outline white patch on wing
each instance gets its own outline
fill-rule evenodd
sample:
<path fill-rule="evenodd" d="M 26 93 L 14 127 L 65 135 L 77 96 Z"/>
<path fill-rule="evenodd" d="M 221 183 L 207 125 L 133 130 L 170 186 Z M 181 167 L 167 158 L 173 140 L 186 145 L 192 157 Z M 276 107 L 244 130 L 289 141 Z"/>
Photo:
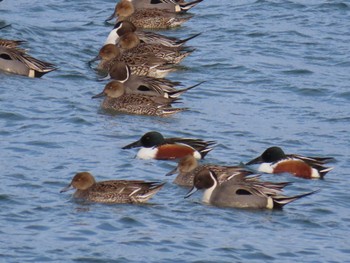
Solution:
<path fill-rule="evenodd" d="M 138 158 L 143 159 L 154 159 L 157 153 L 158 149 L 156 148 L 147 148 L 143 147 L 138 151 L 137 156 Z"/>

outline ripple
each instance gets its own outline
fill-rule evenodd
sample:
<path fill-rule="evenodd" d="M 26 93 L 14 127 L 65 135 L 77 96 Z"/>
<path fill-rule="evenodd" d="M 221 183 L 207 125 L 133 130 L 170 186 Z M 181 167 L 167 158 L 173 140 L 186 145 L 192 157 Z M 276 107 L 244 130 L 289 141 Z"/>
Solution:
<path fill-rule="evenodd" d="M 45 226 L 41 225 L 30 225 L 26 227 L 26 229 L 38 231 L 46 231 L 50 230 L 50 227 Z"/>
<path fill-rule="evenodd" d="M 282 71 L 283 74 L 290 75 L 305 75 L 312 74 L 315 72 L 305 69 L 295 69 L 293 70 L 288 70 Z"/>
<path fill-rule="evenodd" d="M 145 226 L 145 225 L 137 220 L 133 219 L 135 218 L 129 217 L 124 217 L 119 220 L 119 221 L 127 226 Z"/>
<path fill-rule="evenodd" d="M 345 1 L 321 1 L 244 0 L 203 1 L 191 11 L 194 16 L 184 27 L 158 32 L 183 38 L 199 31 L 203 34 L 187 43 L 197 50 L 180 65 L 184 69 L 168 75 L 169 79 L 182 82 L 186 86 L 202 81 L 207 82 L 181 97 L 191 110 L 175 117 L 166 119 L 138 116 L 109 114 L 101 111 L 99 101 L 92 101 L 91 96 L 103 88 L 104 83 L 97 81 L 97 75 L 86 64 L 96 53 L 113 25 L 104 23 L 105 15 L 114 9 L 115 2 L 92 4 L 88 1 L 38 1 L 36 6 L 25 0 L 0 2 L 1 24 L 12 26 L 0 30 L 4 38 L 28 40 L 25 46 L 34 55 L 58 65 L 59 69 L 37 80 L 0 73 L 0 134 L 2 138 L 0 161 L 2 170 L 1 217 L 2 233 L 6 240 L 0 244 L 3 262 L 41 262 L 46 261 L 69 262 L 238 262 L 250 261 L 311 262 L 320 257 L 325 262 L 348 260 L 349 251 L 347 238 L 349 234 L 348 204 L 349 166 L 349 75 L 347 70 L 349 62 L 349 4 Z M 172 184 L 173 178 L 165 178 L 164 174 L 177 164 L 173 162 L 135 159 L 136 150 L 126 151 L 119 149 L 150 130 L 156 130 L 173 137 L 182 136 L 215 140 L 219 144 L 202 162 L 229 164 L 244 163 L 271 145 L 280 145 L 290 152 L 331 155 L 336 157 L 335 169 L 323 180 L 303 180 L 286 175 L 263 175 L 264 180 L 294 182 L 287 190 L 286 194 L 322 189 L 319 193 L 287 206 L 281 211 L 257 211 L 238 209 L 225 209 L 204 205 L 198 194 L 190 200 L 182 199 L 187 190 Z M 74 172 L 88 169 L 102 180 L 117 178 L 148 180 L 163 180 L 167 183 L 148 205 L 110 205 L 85 203 L 71 199 L 71 194 L 59 195 L 59 189 L 69 182 Z"/>
<path fill-rule="evenodd" d="M 319 8 L 323 9 L 326 13 L 326 10 L 328 13 L 329 9 L 338 10 L 336 9 L 344 10 L 348 10 L 350 9 L 349 5 L 344 2 L 337 3 L 329 2 L 328 3 L 324 3 L 319 5 Z"/>
<path fill-rule="evenodd" d="M 5 112 L 1 111 L 0 114 L 0 118 L 13 121 L 22 121 L 27 119 L 26 117 L 20 114 L 11 112 Z"/>

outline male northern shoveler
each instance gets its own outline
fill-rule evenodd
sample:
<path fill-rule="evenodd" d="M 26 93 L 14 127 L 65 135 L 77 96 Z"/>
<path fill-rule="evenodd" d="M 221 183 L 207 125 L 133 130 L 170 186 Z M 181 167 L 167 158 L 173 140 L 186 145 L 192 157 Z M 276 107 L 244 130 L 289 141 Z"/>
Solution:
<path fill-rule="evenodd" d="M 143 147 L 137 152 L 137 157 L 141 159 L 151 159 L 166 160 L 177 159 L 185 156 L 190 154 L 199 159 L 203 158 L 212 150 L 215 143 L 214 141 L 205 141 L 200 139 L 184 138 L 164 138 L 162 134 L 158 132 L 153 131 L 145 134 L 137 141 L 123 147 L 122 149 L 128 149 L 138 147 Z"/>
<path fill-rule="evenodd" d="M 192 155 L 187 155 L 179 160 L 178 165 L 175 169 L 166 174 L 168 176 L 173 174 L 178 173 L 177 177 L 175 178 L 174 183 L 180 185 L 180 186 L 191 187 L 193 186 L 193 182 L 195 175 L 199 173 L 205 169 L 209 169 L 217 175 L 219 184 L 220 184 L 233 174 L 238 173 L 246 175 L 250 175 L 254 172 L 243 167 L 237 166 L 227 166 L 212 164 L 203 164 L 199 165 L 197 159 Z"/>
<path fill-rule="evenodd" d="M 76 190 L 73 197 L 91 202 L 106 203 L 143 203 L 147 201 L 161 189 L 164 183 L 158 182 L 147 182 L 139 180 L 113 180 L 97 182 L 91 174 L 87 172 L 80 172 L 75 175 L 69 185 L 61 190 L 61 193 L 69 190 L 75 188 Z"/>
<path fill-rule="evenodd" d="M 40 77 L 47 73 L 52 71 L 57 68 L 52 64 L 47 62 L 41 61 L 28 55 L 25 50 L 18 46 L 25 41 L 10 40 L 0 39 L 0 70 L 10 73 L 15 74 L 21 75 L 34 78 L 35 77 Z"/>
<path fill-rule="evenodd" d="M 129 0 L 122 0 L 116 5 L 114 13 L 105 21 L 108 21 L 118 16 L 118 21 L 129 21 L 133 23 L 137 28 L 160 29 L 166 29 L 181 26 L 185 22 L 189 20 L 193 15 L 179 16 L 174 13 L 168 12 L 158 9 L 135 9 L 133 3 Z"/>
<path fill-rule="evenodd" d="M 284 182 L 276 183 L 260 181 L 253 177 L 253 180 L 241 174 L 235 174 L 223 183 L 219 184 L 216 174 L 212 171 L 204 169 L 194 177 L 194 186 L 184 198 L 187 198 L 197 191 L 202 189 L 204 190 L 202 202 L 222 207 L 248 208 L 261 209 L 280 209 L 285 205 L 296 200 L 314 193 L 316 191 L 303 194 L 288 197 L 281 194 L 284 187 L 290 183 Z"/>
<path fill-rule="evenodd" d="M 165 36 L 154 32 L 148 31 L 144 31 L 140 29 L 137 29 L 135 25 L 129 21 L 120 21 L 116 23 L 116 24 L 109 34 L 105 42 L 105 45 L 110 44 L 118 44 L 120 37 L 129 32 L 134 32 L 139 38 L 143 43 L 152 44 L 160 44 L 164 46 L 173 47 L 179 47 L 184 45 L 188 41 L 200 35 L 200 33 L 191 36 L 185 39 L 180 39 L 173 37 Z"/>
<path fill-rule="evenodd" d="M 295 176 L 307 179 L 318 178 L 323 178 L 327 173 L 333 169 L 333 167 L 327 167 L 323 165 L 327 162 L 334 159 L 331 157 L 307 157 L 299 155 L 293 154 L 285 154 L 283 150 L 279 147 L 274 146 L 269 148 L 264 151 L 262 155 L 246 163 L 246 165 L 261 164 L 258 169 L 258 171 L 277 174 L 280 173 L 289 173 Z"/>
<path fill-rule="evenodd" d="M 110 110 L 123 113 L 132 114 L 154 116 L 166 117 L 175 113 L 187 110 L 187 108 L 173 108 L 170 104 L 174 102 L 179 99 L 174 98 L 154 97 L 145 95 L 137 94 L 126 94 L 124 86 L 122 82 L 116 81 L 112 81 L 107 84 L 102 92 L 92 97 L 93 98 L 105 97 L 101 107 L 105 110 Z"/>

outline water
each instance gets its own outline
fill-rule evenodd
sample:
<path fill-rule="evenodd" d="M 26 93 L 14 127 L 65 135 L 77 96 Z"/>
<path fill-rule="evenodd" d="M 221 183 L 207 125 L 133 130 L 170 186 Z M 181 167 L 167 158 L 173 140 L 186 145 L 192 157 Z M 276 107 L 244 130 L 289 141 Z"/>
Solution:
<path fill-rule="evenodd" d="M 189 43 L 197 50 L 181 64 L 187 69 L 169 75 L 169 79 L 181 81 L 186 86 L 205 80 L 206 82 L 183 96 L 184 105 L 192 109 L 167 119 L 125 115 L 108 115 L 99 109 L 100 100 L 92 100 L 91 96 L 100 92 L 104 85 L 87 65 L 87 61 L 94 57 L 112 26 L 103 22 L 113 10 L 115 1 L 43 1 L 5 0 L 0 3 L 0 26 L 11 24 L 8 28 L 1 30 L 1 38 L 28 40 L 26 46 L 33 56 L 55 63 L 60 69 L 37 80 L 0 73 L 0 116 L 1 152 L 0 221 L 1 229 L 0 258 L 2 262 L 248 262 L 349 262 L 350 250 L 349 176 L 350 172 L 350 106 L 349 77 L 350 55 L 350 4 L 346 1 L 217 1 L 205 0 L 191 11 L 196 15 L 181 28 L 166 31 L 162 33 L 183 38 L 198 32 L 204 33 Z M 289 153 L 336 157 L 335 169 L 322 180 L 303 180 L 286 175 L 263 177 L 274 181 L 287 180 L 295 183 L 286 189 L 287 195 L 321 189 L 318 193 L 286 206 L 283 211 L 258 211 L 218 208 L 202 205 L 199 193 L 187 200 L 182 199 L 187 190 L 171 184 L 172 178 L 163 176 L 176 165 L 171 162 L 134 160 L 135 151 L 120 149 L 149 130 L 157 130 L 168 136 L 186 136 L 218 141 L 218 145 L 207 157 L 207 162 L 229 164 L 245 162 L 258 155 L 268 146 L 279 145 Z M 119 205 L 83 204 L 75 202 L 68 193 L 60 194 L 59 190 L 67 185 L 76 171 L 92 171 L 98 180 L 121 178 L 168 181 L 165 187 L 146 205 Z"/>

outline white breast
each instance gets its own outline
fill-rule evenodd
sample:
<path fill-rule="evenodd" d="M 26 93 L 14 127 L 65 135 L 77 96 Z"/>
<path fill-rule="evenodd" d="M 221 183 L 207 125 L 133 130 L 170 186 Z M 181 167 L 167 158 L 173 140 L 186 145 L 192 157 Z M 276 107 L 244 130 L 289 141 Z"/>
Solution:
<path fill-rule="evenodd" d="M 263 163 L 259 166 L 258 171 L 266 173 L 273 173 L 273 169 L 274 167 L 275 166 L 271 165 L 271 163 Z"/>
<path fill-rule="evenodd" d="M 137 154 L 137 158 L 144 159 L 154 159 L 156 156 L 158 149 L 156 148 L 146 148 L 142 147 L 138 152 Z"/>

